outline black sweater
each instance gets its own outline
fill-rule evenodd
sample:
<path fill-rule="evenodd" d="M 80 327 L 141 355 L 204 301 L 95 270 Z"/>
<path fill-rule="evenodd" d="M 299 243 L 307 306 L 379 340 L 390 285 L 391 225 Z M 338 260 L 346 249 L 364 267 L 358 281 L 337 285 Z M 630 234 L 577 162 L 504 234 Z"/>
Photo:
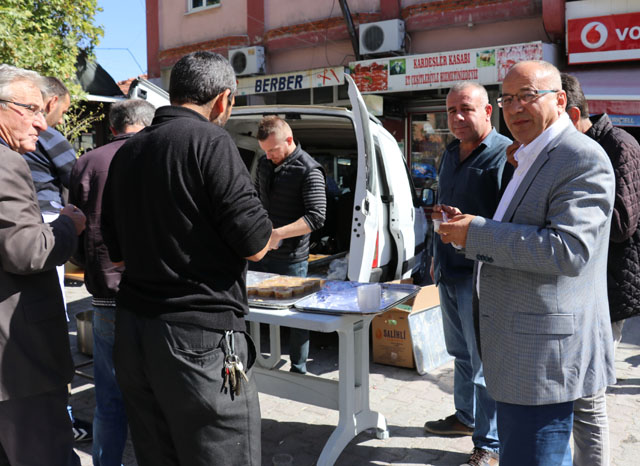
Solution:
<path fill-rule="evenodd" d="M 158 109 L 152 125 L 131 138 L 116 154 L 111 165 L 104 193 L 102 231 L 111 258 L 115 263 L 124 259 L 125 269 L 116 299 L 117 304 L 134 312 L 171 321 L 187 322 L 217 329 L 245 330 L 243 316 L 248 310 L 246 291 L 246 258 L 262 250 L 270 237 L 272 225 L 256 194 L 245 166 L 229 134 L 192 110 L 171 106 Z"/>

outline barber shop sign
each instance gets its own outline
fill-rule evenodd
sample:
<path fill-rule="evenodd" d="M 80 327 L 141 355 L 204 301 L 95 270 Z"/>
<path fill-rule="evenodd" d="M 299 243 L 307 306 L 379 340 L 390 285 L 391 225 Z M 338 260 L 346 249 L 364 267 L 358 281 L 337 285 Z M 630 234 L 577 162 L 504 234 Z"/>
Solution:
<path fill-rule="evenodd" d="M 640 58 L 640 12 L 632 13 L 594 17 L 571 19 L 567 20 L 567 48 L 569 64 L 636 60 Z"/>

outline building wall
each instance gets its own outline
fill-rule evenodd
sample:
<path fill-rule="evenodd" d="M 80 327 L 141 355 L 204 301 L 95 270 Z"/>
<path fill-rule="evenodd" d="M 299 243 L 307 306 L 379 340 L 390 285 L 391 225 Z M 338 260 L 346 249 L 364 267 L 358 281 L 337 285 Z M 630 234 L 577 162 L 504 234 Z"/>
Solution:
<path fill-rule="evenodd" d="M 477 48 L 535 41 L 548 41 L 546 36 L 541 17 L 516 20 L 502 23 L 497 28 L 495 23 L 477 24 L 470 27 L 465 25 L 461 26 L 423 31 L 416 31 L 411 34 L 411 45 L 408 54 L 434 53 L 443 51 L 460 50 L 470 48 Z"/>
<path fill-rule="evenodd" d="M 338 0 L 295 0 L 295 8 L 292 8 L 292 0 L 265 0 L 265 30 L 269 30 L 291 25 L 301 24 L 333 17 L 342 17 L 342 12 Z M 372 13 L 380 10 L 380 0 L 348 0 L 348 6 L 352 14 L 362 12 Z"/>
<path fill-rule="evenodd" d="M 222 0 L 219 7 L 215 7 L 192 13 L 187 13 L 187 0 L 159 0 L 160 42 L 159 40 L 160 49 L 164 50 L 228 36 L 247 35 L 247 4 L 245 0 Z"/>

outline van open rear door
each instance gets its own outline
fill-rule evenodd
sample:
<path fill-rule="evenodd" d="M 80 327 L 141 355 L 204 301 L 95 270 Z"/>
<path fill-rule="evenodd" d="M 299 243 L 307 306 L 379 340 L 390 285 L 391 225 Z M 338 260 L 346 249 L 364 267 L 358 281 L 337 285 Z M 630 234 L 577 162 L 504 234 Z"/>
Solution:
<path fill-rule="evenodd" d="M 353 209 L 348 274 L 349 279 L 355 281 L 368 282 L 370 279 L 372 267 L 377 258 L 376 244 L 378 232 L 379 214 L 377 203 L 373 194 L 375 179 L 375 154 L 372 134 L 369 125 L 369 114 L 363 99 L 353 80 L 350 76 L 344 75 L 348 85 L 348 94 L 350 99 L 355 120 L 355 131 L 357 139 L 358 157 L 358 163 L 354 205 Z"/>

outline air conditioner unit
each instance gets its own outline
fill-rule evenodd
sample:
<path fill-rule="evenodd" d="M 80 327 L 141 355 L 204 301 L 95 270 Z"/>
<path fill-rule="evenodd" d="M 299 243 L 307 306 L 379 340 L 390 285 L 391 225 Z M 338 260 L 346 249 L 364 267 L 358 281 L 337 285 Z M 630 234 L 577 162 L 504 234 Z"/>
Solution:
<path fill-rule="evenodd" d="M 359 29 L 359 39 L 360 53 L 364 55 L 403 51 L 403 47 L 405 32 L 404 20 L 394 19 L 390 20 L 372 23 L 360 24 Z"/>
<path fill-rule="evenodd" d="M 264 47 L 260 46 L 253 46 L 251 47 L 240 48 L 229 51 L 229 60 L 237 76 L 257 74 L 265 74 L 265 66 Z"/>

